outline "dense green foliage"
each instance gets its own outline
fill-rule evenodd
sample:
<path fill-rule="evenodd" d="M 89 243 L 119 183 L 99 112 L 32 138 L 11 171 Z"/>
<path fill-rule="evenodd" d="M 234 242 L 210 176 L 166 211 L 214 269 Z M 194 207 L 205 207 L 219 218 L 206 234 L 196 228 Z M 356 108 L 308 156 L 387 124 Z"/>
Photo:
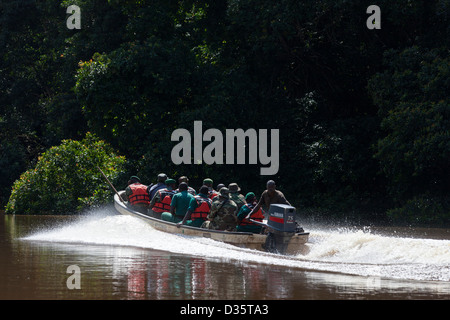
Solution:
<path fill-rule="evenodd" d="M 6 213 L 72 213 L 87 207 L 103 204 L 111 198 L 111 189 L 105 182 L 99 167 L 113 184 L 118 181 L 124 168 L 125 157 L 116 155 L 109 145 L 89 133 L 82 141 L 64 140 L 61 145 L 50 148 L 40 156 L 34 169 L 26 170 L 14 184 L 9 202 L 6 207 Z"/>
<path fill-rule="evenodd" d="M 376 157 L 380 160 L 381 168 L 389 179 L 388 190 L 390 195 L 403 206 L 390 211 L 391 215 L 397 219 L 403 216 L 413 221 L 433 222 L 446 221 L 450 207 L 449 187 L 450 183 L 450 59 L 447 50 L 412 47 L 401 52 L 391 51 L 386 53 L 387 70 L 373 77 L 370 83 L 371 91 L 382 119 L 381 126 L 385 134 L 378 142 Z"/>
<path fill-rule="evenodd" d="M 381 0 L 376 3 L 381 9 L 381 30 L 369 30 L 366 26 L 368 1 L 327 0 L 315 1 L 279 0 L 238 1 L 107 0 L 42 1 L 4 0 L 0 5 L 0 147 L 1 202 L 7 201 L 11 184 L 21 173 L 34 166 L 40 153 L 66 139 L 80 140 L 89 129 L 127 158 L 127 169 L 123 174 L 136 174 L 149 183 L 153 182 L 157 173 L 164 172 L 173 177 L 188 175 L 193 186 L 198 187 L 204 177 L 212 177 L 216 183 L 238 182 L 245 191 L 261 192 L 270 177 L 298 209 L 338 218 L 352 216 L 436 224 L 450 222 L 449 192 L 450 150 L 449 0 Z M 176 128 L 186 128 L 192 133 L 194 120 L 203 120 L 203 129 L 280 129 L 280 171 L 273 177 L 259 176 L 259 165 L 173 165 L 170 154 L 174 144 L 169 137 Z M 73 3 L 81 7 L 82 30 L 67 30 L 65 9 Z"/>

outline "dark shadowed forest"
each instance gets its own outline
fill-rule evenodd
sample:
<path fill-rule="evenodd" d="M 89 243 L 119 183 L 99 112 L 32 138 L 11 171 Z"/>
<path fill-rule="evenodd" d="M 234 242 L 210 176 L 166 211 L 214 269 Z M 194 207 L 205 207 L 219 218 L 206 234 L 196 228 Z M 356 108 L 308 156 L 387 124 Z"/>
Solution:
<path fill-rule="evenodd" d="M 1 0 L 0 7 L 0 201 L 8 213 L 77 212 L 86 207 L 110 201 L 112 192 L 96 168 L 102 167 L 118 189 L 123 189 L 130 175 L 138 175 L 145 184 L 155 183 L 158 172 L 164 172 L 171 177 L 188 176 L 193 187 L 198 190 L 204 178 L 212 178 L 215 184 L 237 182 L 244 192 L 252 191 L 260 195 L 269 179 L 275 180 L 278 187 L 301 214 L 318 217 L 364 219 L 375 221 L 424 225 L 450 225 L 450 0 L 351 1 L 343 0 L 300 1 L 296 0 L 219 1 L 121 0 Z M 175 164 L 170 156 L 174 146 L 171 136 L 176 129 L 183 128 L 194 134 L 194 121 L 202 121 L 203 131 L 214 128 L 225 134 L 226 129 L 279 129 L 279 167 L 275 175 L 260 175 L 261 163 L 250 163 L 248 154 L 245 164 Z M 80 7 L 80 28 L 68 29 L 67 22 L 71 15 L 65 11 L 71 4 Z M 371 14 L 365 10 L 374 3 L 380 8 L 380 29 L 367 27 Z M 204 140 L 203 149 L 210 143 Z"/>

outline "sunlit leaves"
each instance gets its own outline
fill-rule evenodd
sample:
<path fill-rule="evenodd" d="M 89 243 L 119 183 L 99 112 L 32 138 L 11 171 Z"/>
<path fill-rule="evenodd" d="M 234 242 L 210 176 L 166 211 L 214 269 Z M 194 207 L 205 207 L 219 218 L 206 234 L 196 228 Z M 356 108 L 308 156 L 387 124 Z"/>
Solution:
<path fill-rule="evenodd" d="M 125 163 L 125 158 L 116 154 L 109 145 L 92 134 L 88 133 L 82 141 L 64 140 L 61 145 L 52 147 L 40 156 L 35 167 L 23 173 L 20 178 L 14 183 L 12 193 L 6 208 L 8 213 L 27 214 L 51 213 L 66 214 L 72 213 L 84 207 L 101 204 L 111 200 L 111 190 L 104 180 L 98 168 L 99 166 L 113 183 L 118 180 Z"/>

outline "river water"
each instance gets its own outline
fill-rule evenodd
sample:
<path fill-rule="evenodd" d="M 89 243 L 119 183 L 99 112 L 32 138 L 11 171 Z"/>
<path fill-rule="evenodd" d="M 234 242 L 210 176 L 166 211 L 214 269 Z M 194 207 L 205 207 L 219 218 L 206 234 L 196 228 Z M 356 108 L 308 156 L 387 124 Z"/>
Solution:
<path fill-rule="evenodd" d="M 100 209 L 81 216 L 24 216 L 0 215 L 0 299 L 92 300 L 129 299 L 187 300 L 289 300 L 410 299 L 446 300 L 450 298 L 450 229 L 377 228 L 339 227 L 310 224 L 303 224 L 304 229 L 310 232 L 309 253 L 303 256 L 283 256 L 239 248 L 209 239 L 200 239 L 163 233 L 153 229 L 143 221 L 133 217 L 114 214 L 113 209 Z"/>

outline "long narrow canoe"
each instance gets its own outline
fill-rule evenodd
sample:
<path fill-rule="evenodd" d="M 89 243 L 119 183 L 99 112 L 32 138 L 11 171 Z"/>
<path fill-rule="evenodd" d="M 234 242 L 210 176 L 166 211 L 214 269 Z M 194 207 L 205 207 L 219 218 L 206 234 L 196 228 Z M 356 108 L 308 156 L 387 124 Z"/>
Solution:
<path fill-rule="evenodd" d="M 259 250 L 266 251 L 265 246 L 267 238 L 267 234 L 257 234 L 246 232 L 234 232 L 214 230 L 207 229 L 188 226 L 185 225 L 179 226 L 175 223 L 164 221 L 136 211 L 129 207 L 119 199 L 118 193 L 114 197 L 114 204 L 115 208 L 120 214 L 133 216 L 141 219 L 157 230 L 174 234 L 179 234 L 191 236 L 209 238 L 215 240 L 220 241 L 240 247 Z M 307 252 L 307 247 L 304 245 L 307 243 L 310 233 L 302 232 L 300 233 L 296 233 L 289 238 L 289 242 L 284 253 L 287 254 L 302 254 Z M 119 191 L 120 194 L 125 191 Z"/>

